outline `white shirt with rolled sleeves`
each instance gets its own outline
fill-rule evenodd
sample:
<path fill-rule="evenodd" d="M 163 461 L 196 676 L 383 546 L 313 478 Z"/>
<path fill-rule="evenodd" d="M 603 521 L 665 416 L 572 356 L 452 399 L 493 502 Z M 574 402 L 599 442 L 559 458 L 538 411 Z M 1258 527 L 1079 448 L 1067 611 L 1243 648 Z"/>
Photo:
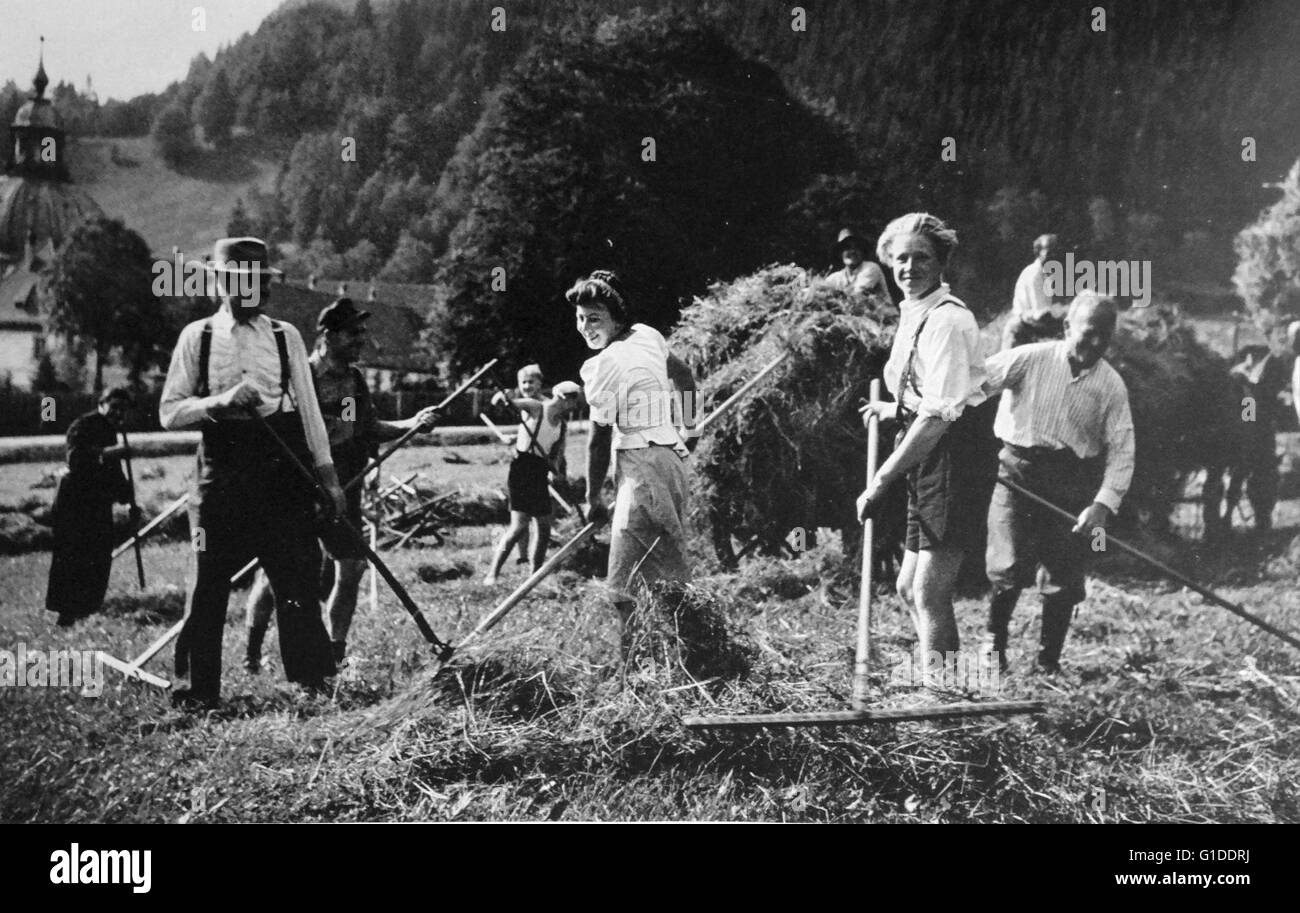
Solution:
<path fill-rule="evenodd" d="M 197 396 L 201 333 L 206 319 L 190 323 L 182 331 L 173 352 L 159 407 L 160 424 L 166 430 L 181 430 L 201 427 L 208 419 L 216 397 L 247 379 L 261 395 L 260 414 L 267 417 L 281 409 L 281 376 L 280 359 L 271 320 L 262 313 L 244 325 L 235 320 L 225 305 L 210 318 L 213 328 L 208 372 L 210 396 L 205 398 Z M 290 395 L 285 402 L 287 412 L 295 405 L 301 417 L 307 442 L 316 467 L 332 466 L 327 433 L 317 400 L 305 346 L 298 329 L 281 320 L 285 330 L 290 370 Z"/>
<path fill-rule="evenodd" d="M 888 287 L 884 274 L 878 264 L 870 261 L 863 261 L 856 272 L 851 273 L 847 266 L 830 274 L 826 281 L 833 286 L 857 294 L 865 294 L 876 289 L 888 296 Z"/>
<path fill-rule="evenodd" d="M 917 300 L 905 299 L 900 304 L 901 314 L 893 345 L 883 373 L 885 383 L 905 409 L 921 415 L 933 415 L 950 422 L 957 420 L 966 407 L 978 405 L 987 398 L 983 390 L 984 372 L 983 342 L 975 318 L 965 306 L 950 305 L 938 306 L 946 300 L 958 301 L 945 283 L 925 298 Z M 919 400 L 910 383 L 903 391 L 899 389 L 902 373 L 910 356 L 917 329 L 923 319 L 925 324 L 917 343 L 917 354 L 912 366 L 912 375 L 920 395 Z"/>
<path fill-rule="evenodd" d="M 1048 341 L 1016 347 L 995 354 L 986 361 L 987 378 L 985 389 L 990 396 L 1002 393 L 993 431 L 1002 442 L 1022 447 L 1067 448 L 1083 459 L 1106 455 L 1103 482 L 1094 500 L 1116 513 L 1131 484 L 1135 460 L 1134 430 L 1126 386 L 1117 371 L 1104 359 L 1075 377 L 1069 364 L 1067 343 L 1060 341 Z"/>
<path fill-rule="evenodd" d="M 1012 311 L 1013 316 L 1035 320 L 1047 312 L 1057 315 L 1064 309 L 1055 304 L 1054 300 L 1047 288 L 1047 279 L 1043 261 L 1036 259 L 1021 271 L 1016 283 L 1013 296 Z"/>
<path fill-rule="evenodd" d="M 670 446 L 684 454 L 685 446 L 672 416 L 672 386 L 667 373 L 668 348 L 664 337 L 654 328 L 639 323 L 632 325 L 627 336 L 612 343 L 584 363 L 580 371 L 592 421 L 613 427 L 612 446 L 614 450 L 640 449 L 652 445 Z"/>

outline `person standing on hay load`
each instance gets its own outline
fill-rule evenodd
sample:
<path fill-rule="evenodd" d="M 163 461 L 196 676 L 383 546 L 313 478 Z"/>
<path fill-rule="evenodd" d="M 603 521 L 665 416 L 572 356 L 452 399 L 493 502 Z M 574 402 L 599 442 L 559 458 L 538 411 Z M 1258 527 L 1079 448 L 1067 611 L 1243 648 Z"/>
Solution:
<path fill-rule="evenodd" d="M 1033 246 L 1035 260 L 1023 269 L 1016 282 L 1012 303 L 1011 318 L 1005 327 L 1002 348 L 1006 349 L 1042 340 L 1062 338 L 1065 306 L 1056 302 L 1046 274 L 1045 264 L 1056 255 L 1058 248 L 1058 235 L 1044 234 L 1035 239 Z"/>
<path fill-rule="evenodd" d="M 158 412 L 165 430 L 200 429 L 202 433 L 189 511 L 196 567 L 175 654 L 176 677 L 189 679 L 189 688 L 173 692 L 173 704 L 187 710 L 212 708 L 219 700 L 224 625 L 232 574 L 256 556 L 267 570 L 276 597 L 280 644 L 286 677 L 313 692 L 325 689 L 325 679 L 336 671 L 316 592 L 321 557 L 314 528 L 314 494 L 266 431 L 248 413 L 254 407 L 270 427 L 297 452 L 303 465 L 313 466 L 338 515 L 346 515 L 345 499 L 334 467 L 303 340 L 293 325 L 263 315 L 274 274 L 265 242 L 254 238 L 230 238 L 217 241 L 209 269 L 222 303 L 216 314 L 185 326 L 173 352 Z"/>
<path fill-rule="evenodd" d="M 835 248 L 836 255 L 843 262 L 843 268 L 830 274 L 827 278 L 829 284 L 848 293 L 874 313 L 881 313 L 894 310 L 885 275 L 877 264 L 865 258 L 867 246 L 861 238 L 848 227 L 839 232 Z"/>
<path fill-rule="evenodd" d="M 372 313 L 358 309 L 352 299 L 341 296 L 318 314 L 316 347 L 309 359 L 315 392 L 329 438 L 330 454 L 337 474 L 345 485 L 361 473 L 381 442 L 392 440 L 417 427 L 422 431 L 431 431 L 437 420 L 436 408 L 429 406 L 403 421 L 379 420 L 366 380 L 357 364 L 369 337 L 367 323 Z M 325 609 L 335 664 L 344 663 L 346 644 L 367 562 L 361 551 L 350 552 L 332 542 L 333 551 L 327 560 L 329 585 Z M 251 674 L 260 671 L 262 646 L 275 603 L 266 569 L 259 570 L 246 601 L 247 634 L 245 667 Z M 347 520 L 355 529 L 362 529 L 362 487 L 359 483 L 346 491 Z"/>
<path fill-rule="evenodd" d="M 580 369 L 591 418 L 587 468 L 588 520 L 595 523 L 611 520 L 611 540 L 606 584 L 620 620 L 625 648 L 636 585 L 689 580 L 686 540 L 687 483 L 684 462 L 699 438 L 694 431 L 696 384 L 688 366 L 669 352 L 664 336 L 650 326 L 632 322 L 628 298 L 616 274 L 598 269 L 566 291 L 566 300 L 575 307 L 577 330 L 594 354 Z M 602 492 L 613 450 L 616 495 L 611 515 L 603 503 Z M 674 422 L 673 410 L 679 402 L 686 440 Z"/>
<path fill-rule="evenodd" d="M 514 443 L 515 454 L 509 469 L 507 484 L 511 523 L 496 547 L 488 574 L 484 578 L 484 585 L 496 585 L 502 567 L 514 545 L 526 539 L 532 526 L 531 568 L 535 573 L 544 563 L 549 544 L 551 513 L 550 477 L 564 478 L 565 472 L 564 451 L 568 418 L 578 403 L 579 386 L 571 381 L 557 383 L 550 398 L 540 400 L 534 397 L 541 391 L 542 375 L 539 365 L 529 365 L 519 371 L 520 388 L 532 394 L 508 400 L 522 418 Z M 492 400 L 506 399 L 503 393 Z"/>
<path fill-rule="evenodd" d="M 67 431 L 67 460 L 69 469 L 59 482 L 52 513 L 54 541 L 46 598 L 46 609 L 57 613 L 57 624 L 64 628 L 100 610 L 108 587 L 114 546 L 113 503 L 131 503 L 132 491 L 120 461 L 129 455 L 126 445 L 117 443 L 117 433 L 134 398 L 126 387 L 113 387 L 101 395 L 97 409 L 78 417 Z M 133 508 L 132 529 L 139 519 L 138 508 Z"/>
<path fill-rule="evenodd" d="M 993 586 L 986 649 L 996 653 L 1005 671 L 1009 622 L 1022 588 L 1034 581 L 1036 568 L 1043 609 L 1037 670 L 1056 673 L 1074 608 L 1085 597 L 1084 572 L 1090 549 L 1104 550 L 1104 531 L 1128 490 L 1134 469 L 1134 430 L 1126 387 L 1120 375 L 1103 357 L 1115 331 L 1118 309 L 1114 299 L 1086 291 L 1074 298 L 1065 321 L 1066 339 L 1020 346 L 996 354 L 986 362 L 988 394 L 1002 393 L 995 423 L 995 433 L 1002 442 L 999 475 L 1077 515 L 1073 529 L 1052 513 L 1001 484 L 996 486 L 988 512 L 987 575 Z"/>
<path fill-rule="evenodd" d="M 896 419 L 900 424 L 894 451 L 879 468 L 870 487 L 857 499 L 857 514 L 862 521 L 878 513 L 890 486 L 905 478 L 908 492 L 905 551 L 897 582 L 899 596 L 912 607 L 921 651 L 943 653 L 958 650 L 959 638 L 953 610 L 953 594 L 964 555 L 978 539 L 985 513 L 979 476 L 981 423 L 978 407 L 985 403 L 982 342 L 975 318 L 943 280 L 943 273 L 957 244 L 956 233 L 934 215 L 913 212 L 889 223 L 876 245 L 880 261 L 890 265 L 904 295 L 899 326 L 884 371 L 884 381 L 897 401 L 868 404 L 862 410 L 865 423 L 873 411 L 883 422 Z"/>

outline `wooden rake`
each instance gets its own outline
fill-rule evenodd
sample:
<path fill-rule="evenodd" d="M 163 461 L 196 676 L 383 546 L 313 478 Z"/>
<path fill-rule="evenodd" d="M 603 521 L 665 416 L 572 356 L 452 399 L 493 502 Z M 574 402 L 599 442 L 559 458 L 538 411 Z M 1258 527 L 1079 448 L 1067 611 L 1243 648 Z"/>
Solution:
<path fill-rule="evenodd" d="M 907 708 L 871 708 L 868 703 L 869 676 L 872 659 L 871 643 L 874 563 L 874 521 L 869 518 L 864 522 L 861 583 L 852 688 L 852 709 L 843 711 L 771 713 L 767 714 L 698 716 L 683 718 L 683 725 L 689 729 L 716 729 L 747 730 L 764 728 L 857 725 L 875 723 L 952 719 L 980 716 L 1043 712 L 1045 705 L 1040 701 L 969 702 Z M 879 445 L 879 420 L 872 412 L 867 425 L 868 440 L 866 479 L 868 488 L 876 473 Z M 870 385 L 870 399 L 873 404 L 880 399 L 880 380 L 875 378 Z"/>
<path fill-rule="evenodd" d="M 386 450 L 375 457 L 355 476 L 343 485 L 344 493 L 350 491 L 357 486 L 374 470 L 421 432 L 418 426 L 405 432 Z M 434 407 L 440 411 L 464 392 L 480 377 L 495 365 L 500 359 L 494 358 L 484 365 Z M 247 575 L 256 570 L 260 562 L 254 559 L 234 573 L 230 581 L 232 585 L 236 584 Z"/>
<path fill-rule="evenodd" d="M 598 524 L 588 521 L 580 530 L 523 583 L 496 607 L 481 619 L 475 627 L 459 644 L 445 652 L 433 670 L 433 675 L 440 671 L 454 652 L 461 650 L 468 643 L 500 622 L 525 596 L 597 531 Z M 698 432 L 706 428 L 737 403 L 785 359 L 789 353 L 783 353 L 763 368 L 695 427 Z"/>

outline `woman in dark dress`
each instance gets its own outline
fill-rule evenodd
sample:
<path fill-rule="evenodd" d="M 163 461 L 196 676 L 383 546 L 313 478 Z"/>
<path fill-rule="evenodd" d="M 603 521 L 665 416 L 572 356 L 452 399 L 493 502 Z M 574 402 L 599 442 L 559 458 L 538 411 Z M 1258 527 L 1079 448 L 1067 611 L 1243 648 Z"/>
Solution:
<path fill-rule="evenodd" d="M 57 613 L 59 626 L 67 626 L 100 610 L 110 576 L 114 538 L 112 504 L 131 502 L 131 489 L 120 462 L 127 448 L 118 442 L 117 432 L 133 399 L 127 388 L 111 388 L 102 395 L 97 410 L 81 416 L 72 423 L 67 434 L 67 457 L 69 470 L 60 481 L 53 507 L 54 547 L 47 590 L 46 609 Z"/>

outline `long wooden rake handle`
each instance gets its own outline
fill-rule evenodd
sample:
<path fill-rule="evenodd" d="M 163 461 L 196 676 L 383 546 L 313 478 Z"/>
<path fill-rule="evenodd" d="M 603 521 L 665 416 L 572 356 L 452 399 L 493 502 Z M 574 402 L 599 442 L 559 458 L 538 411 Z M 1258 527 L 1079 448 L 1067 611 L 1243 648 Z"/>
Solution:
<path fill-rule="evenodd" d="M 434 649 L 440 658 L 450 654 L 451 647 L 437 636 L 410 595 L 358 530 L 349 523 L 345 517 L 335 514 L 331 520 L 347 532 L 375 569 L 386 582 L 411 617 L 423 637 Z M 319 501 L 333 510 L 332 501 L 318 479 L 301 461 L 293 450 L 253 407 L 248 409 L 249 414 L 275 442 L 298 473 L 310 483 Z"/>
<path fill-rule="evenodd" d="M 497 624 L 535 587 L 548 576 L 598 529 L 598 524 L 590 522 L 583 527 L 566 543 L 548 558 L 546 562 L 495 608 L 480 620 L 474 628 L 454 649 L 459 650 L 476 637 L 489 630 Z"/>
<path fill-rule="evenodd" d="M 789 356 L 790 352 L 785 352 L 766 365 L 753 377 L 744 384 L 710 414 L 696 425 L 694 430 L 697 434 L 701 434 L 714 422 L 741 399 Z"/>
<path fill-rule="evenodd" d="M 377 468 L 397 451 L 403 447 L 421 431 L 418 426 L 405 432 L 385 451 L 374 458 L 354 477 L 343 486 L 344 493 L 349 492 L 363 481 L 369 473 Z M 435 406 L 436 409 L 442 409 L 467 389 L 481 376 L 500 360 L 494 358 L 478 370 L 467 380 Z M 258 567 L 259 563 L 257 559 L 253 559 L 229 578 L 233 585 Z"/>
<path fill-rule="evenodd" d="M 121 434 L 123 446 L 125 448 L 124 461 L 127 477 L 130 489 L 130 503 L 133 517 L 138 525 L 139 511 L 129 442 L 125 430 Z M 139 585 L 142 590 L 146 588 L 146 582 L 140 542 L 138 535 L 131 536 Z"/>
<path fill-rule="evenodd" d="M 187 503 L 190 496 L 186 493 L 170 504 L 161 512 L 129 538 L 114 548 L 111 554 L 113 560 L 128 550 L 130 550 L 168 518 Z"/>
<path fill-rule="evenodd" d="M 403 433 L 388 449 L 377 456 L 364 467 L 359 474 L 344 485 L 344 492 L 352 490 L 372 471 L 378 467 L 397 451 L 407 444 L 421 430 L 418 426 Z M 466 390 L 480 377 L 494 366 L 500 359 L 494 358 L 483 366 L 434 407 L 438 410 L 443 409 Z"/>
<path fill-rule="evenodd" d="M 707 717 L 688 717 L 683 719 L 683 725 L 689 729 L 712 728 L 737 729 L 751 729 L 773 727 L 802 727 L 844 725 L 963 718 L 979 716 L 1044 712 L 1045 706 L 1042 701 L 1008 701 L 1004 702 L 974 702 L 939 705 L 927 707 L 869 709 L 799 713 L 784 713 L 741 715 L 723 715 Z"/>
<path fill-rule="evenodd" d="M 874 520 L 868 517 L 863 524 L 861 579 L 856 650 L 852 686 L 852 704 L 856 711 L 863 711 L 867 707 L 870 667 L 874 562 Z M 869 489 L 875 475 L 878 461 L 879 427 L 879 418 L 873 411 L 868 421 L 867 432 L 868 441 L 867 452 L 866 484 Z M 870 382 L 870 402 L 874 404 L 880 400 L 881 382 L 878 378 Z"/>
<path fill-rule="evenodd" d="M 1172 579 L 1235 615 L 1262 629 L 1300 650 L 1300 639 L 1220 596 L 1210 589 L 1118 538 L 1107 533 L 1104 541 L 1114 544 L 1127 553 L 1151 566 Z M 1073 526 L 1077 519 L 1064 509 L 1018 484 L 999 476 L 998 482 L 1017 494 L 1030 500 L 1047 509 Z"/>

